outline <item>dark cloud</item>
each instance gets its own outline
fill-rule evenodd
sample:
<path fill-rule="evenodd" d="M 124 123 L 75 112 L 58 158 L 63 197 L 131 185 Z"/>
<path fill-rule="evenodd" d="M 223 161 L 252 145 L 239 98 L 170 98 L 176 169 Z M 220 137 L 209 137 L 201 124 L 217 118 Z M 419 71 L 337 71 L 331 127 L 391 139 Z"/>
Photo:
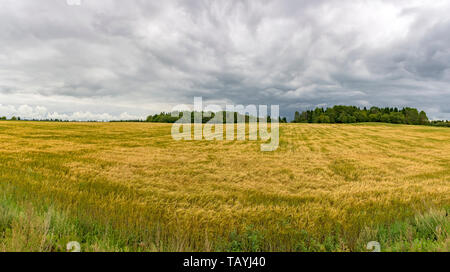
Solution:
<path fill-rule="evenodd" d="M 393 106 L 413 106 L 428 111 L 433 118 L 450 118 L 448 107 L 450 100 L 450 21 L 447 13 L 450 7 L 449 1 L 268 1 L 126 1 L 110 0 L 96 1 L 82 0 L 82 6 L 70 6 L 63 0 L 3 0 L 0 5 L 0 92 L 1 114 L 56 115 L 73 118 L 107 118 L 138 117 L 158 111 L 167 110 L 178 103 L 192 103 L 194 95 L 215 103 L 256 104 L 280 104 L 282 113 L 291 116 L 295 110 L 338 104 Z"/>

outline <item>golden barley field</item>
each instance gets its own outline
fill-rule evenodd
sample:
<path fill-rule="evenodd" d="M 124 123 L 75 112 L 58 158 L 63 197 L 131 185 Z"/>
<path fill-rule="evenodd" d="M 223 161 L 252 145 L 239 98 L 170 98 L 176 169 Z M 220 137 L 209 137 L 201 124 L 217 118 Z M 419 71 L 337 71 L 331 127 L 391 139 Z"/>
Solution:
<path fill-rule="evenodd" d="M 66 242 L 79 240 L 83 251 L 365 251 L 368 241 L 379 241 L 384 251 L 449 251 L 450 171 L 450 128 L 379 124 L 328 125 L 322 124 L 280 124 L 280 148 L 274 152 L 260 152 L 260 142 L 244 141 L 172 141 L 170 124 L 131 123 L 83 123 L 17 122 L 7 121 L 0 124 L 0 251 L 66 251 Z"/>

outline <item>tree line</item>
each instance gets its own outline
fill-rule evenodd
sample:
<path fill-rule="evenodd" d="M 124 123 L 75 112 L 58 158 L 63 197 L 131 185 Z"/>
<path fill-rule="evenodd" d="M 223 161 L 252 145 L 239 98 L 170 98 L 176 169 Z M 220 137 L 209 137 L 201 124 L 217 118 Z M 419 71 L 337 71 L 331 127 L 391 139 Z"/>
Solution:
<path fill-rule="evenodd" d="M 0 121 L 4 121 L 8 120 L 13 121 L 19 121 L 22 119 L 19 117 L 12 116 L 9 120 L 6 116 L 2 116 L 1 118 L 0 116 Z"/>
<path fill-rule="evenodd" d="M 292 123 L 352 123 L 377 122 L 399 124 L 422 125 L 441 126 L 450 127 L 450 121 L 430 121 L 427 115 L 424 111 L 419 111 L 415 108 L 406 107 L 401 109 L 393 107 L 378 108 L 380 107 L 362 108 L 354 106 L 345 106 L 340 105 L 329 108 L 318 108 L 301 112 L 296 111 Z M 172 117 L 172 113 L 162 113 L 148 116 L 146 122 L 167 123 L 175 123 L 180 117 Z M 215 113 L 208 113 L 210 117 L 203 116 L 202 121 L 205 124 L 215 117 Z M 235 124 L 239 113 L 222 112 L 223 116 L 223 123 L 225 123 L 227 114 L 234 114 Z M 287 117 L 280 117 L 279 123 L 288 123 Z M 249 115 L 240 116 L 245 119 L 245 122 L 249 122 Z M 191 121 L 194 122 L 194 114 L 192 111 L 191 116 Z M 271 121 L 269 116 L 268 122 Z"/>
<path fill-rule="evenodd" d="M 301 112 L 296 112 L 294 118 L 294 123 L 349 123 L 372 122 L 378 122 L 399 124 L 422 125 L 426 125 L 430 124 L 427 114 L 423 111 L 419 111 L 414 108 L 406 107 L 401 109 L 385 107 L 387 108 L 372 107 L 368 110 L 365 106 L 363 109 L 355 106 L 335 106 L 331 108 L 318 108 Z"/>
<path fill-rule="evenodd" d="M 202 123 L 208 123 L 219 114 L 222 114 L 222 120 L 220 123 L 226 124 L 227 119 L 232 120 L 236 123 L 240 120 L 247 123 L 249 122 L 251 117 L 247 114 L 243 115 L 236 112 L 228 112 L 224 111 L 219 113 L 209 112 L 201 112 L 202 119 Z M 176 118 L 171 113 L 161 112 L 163 113 L 148 116 L 146 120 L 147 122 L 162 123 L 174 123 L 180 119 L 180 113 L 175 113 Z M 191 123 L 193 123 L 195 119 L 195 112 L 190 112 L 191 116 Z M 281 118 L 278 120 L 282 123 L 287 123 L 287 117 Z M 266 121 L 271 122 L 270 116 L 269 115 Z"/>
<path fill-rule="evenodd" d="M 344 106 L 340 105 L 329 108 L 318 108 L 301 112 L 295 112 L 293 123 L 352 123 L 373 122 L 377 122 L 398 124 L 421 125 L 441 126 L 450 127 L 450 123 L 448 120 L 430 121 L 427 115 L 423 110 L 419 112 L 416 108 L 406 107 L 400 109 L 395 107 L 389 107 L 381 108 L 377 107 L 365 108 L 367 107 L 361 108 L 354 106 Z"/>
<path fill-rule="evenodd" d="M 313 110 L 307 110 L 302 112 L 296 111 L 292 123 L 352 123 L 377 122 L 398 124 L 425 125 L 445 127 L 450 127 L 450 121 L 446 120 L 437 120 L 429 121 L 427 114 L 423 111 L 419 111 L 415 108 L 406 107 L 400 109 L 395 107 L 393 108 L 387 107 L 383 108 L 377 107 L 365 108 L 361 108 L 354 106 L 345 106 L 340 105 L 329 108 L 322 108 L 318 107 Z M 181 113 L 175 114 L 175 118 L 171 113 L 163 112 L 158 114 L 150 115 L 144 120 L 110 121 L 113 122 L 141 122 L 164 123 L 174 123 L 180 119 Z M 251 117 L 247 114 L 243 115 L 236 112 L 230 112 L 222 111 L 223 118 L 222 123 L 226 123 L 227 118 L 232 118 L 236 124 L 240 120 L 248 123 Z M 209 112 L 202 112 L 202 123 L 208 123 L 219 113 Z M 0 121 L 7 121 L 5 120 L 18 121 L 22 118 L 13 116 L 9 119 L 3 115 Z M 54 119 L 47 119 L 45 120 L 27 120 L 30 121 L 41 121 L 68 122 L 64 120 Z M 280 123 L 288 123 L 286 116 L 278 118 Z M 194 122 L 195 113 L 191 111 L 191 122 Z M 267 121 L 271 122 L 270 115 Z"/>

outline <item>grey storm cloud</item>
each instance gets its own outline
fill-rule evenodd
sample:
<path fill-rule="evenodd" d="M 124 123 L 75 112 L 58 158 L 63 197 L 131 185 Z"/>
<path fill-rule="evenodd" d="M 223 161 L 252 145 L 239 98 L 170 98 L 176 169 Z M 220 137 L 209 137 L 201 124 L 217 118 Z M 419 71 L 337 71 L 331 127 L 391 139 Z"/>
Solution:
<path fill-rule="evenodd" d="M 140 118 L 150 113 L 169 110 L 177 104 L 192 104 L 194 96 L 202 96 L 206 102 L 218 104 L 279 104 L 282 114 L 291 117 L 296 110 L 339 104 L 365 106 L 411 106 L 426 110 L 433 119 L 450 119 L 450 16 L 450 1 L 225 1 L 146 1 L 82 0 L 79 6 L 69 5 L 67 0 L 1 0 L 0 5 L 0 114 L 39 118 L 50 117 L 68 119 L 117 119 Z"/>

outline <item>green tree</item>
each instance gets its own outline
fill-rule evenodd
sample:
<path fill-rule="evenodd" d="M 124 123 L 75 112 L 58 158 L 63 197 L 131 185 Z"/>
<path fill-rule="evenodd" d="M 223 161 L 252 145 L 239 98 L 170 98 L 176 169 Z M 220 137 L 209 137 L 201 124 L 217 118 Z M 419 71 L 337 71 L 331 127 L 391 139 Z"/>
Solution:
<path fill-rule="evenodd" d="M 300 119 L 302 123 L 307 123 L 309 121 L 308 112 L 303 112 L 301 115 L 301 119 Z"/>
<path fill-rule="evenodd" d="M 390 115 L 386 113 L 381 116 L 381 120 L 379 121 L 386 123 L 390 123 Z"/>
<path fill-rule="evenodd" d="M 419 113 L 417 109 L 411 108 L 406 108 L 404 109 L 405 115 L 405 119 L 407 124 L 416 125 L 420 124 L 419 117 Z"/>
<path fill-rule="evenodd" d="M 348 118 L 348 123 L 356 123 L 357 121 L 356 117 L 352 115 L 349 115 Z"/>
<path fill-rule="evenodd" d="M 381 114 L 379 113 L 373 113 L 369 115 L 369 121 L 372 122 L 380 122 L 381 120 Z"/>
<path fill-rule="evenodd" d="M 328 108 L 325 112 L 325 113 L 329 118 L 330 119 L 330 123 L 335 123 L 337 118 L 337 116 L 336 112 L 334 108 Z"/>
<path fill-rule="evenodd" d="M 367 114 L 365 111 L 356 111 L 354 115 L 356 117 L 356 121 L 359 122 L 365 122 L 369 121 Z"/>
<path fill-rule="evenodd" d="M 340 114 L 337 120 L 338 123 L 349 123 L 349 116 L 344 112 Z"/>
<path fill-rule="evenodd" d="M 398 111 L 391 112 L 390 117 L 390 122 L 396 124 L 401 124 L 405 123 L 405 118 L 403 114 L 397 110 Z"/>
<path fill-rule="evenodd" d="M 370 111 L 369 109 L 370 114 L 376 114 L 380 113 L 380 109 L 377 107 L 371 107 Z"/>
<path fill-rule="evenodd" d="M 419 124 L 424 125 L 429 124 L 429 120 L 426 113 L 423 111 L 422 110 L 419 114 Z"/>
<path fill-rule="evenodd" d="M 301 121 L 301 116 L 299 112 L 297 110 L 295 113 L 294 119 L 294 123 L 300 123 Z"/>
<path fill-rule="evenodd" d="M 329 116 L 328 116 L 324 114 L 323 114 L 318 118 L 318 120 L 319 118 L 318 123 L 330 123 L 330 119 Z"/>

